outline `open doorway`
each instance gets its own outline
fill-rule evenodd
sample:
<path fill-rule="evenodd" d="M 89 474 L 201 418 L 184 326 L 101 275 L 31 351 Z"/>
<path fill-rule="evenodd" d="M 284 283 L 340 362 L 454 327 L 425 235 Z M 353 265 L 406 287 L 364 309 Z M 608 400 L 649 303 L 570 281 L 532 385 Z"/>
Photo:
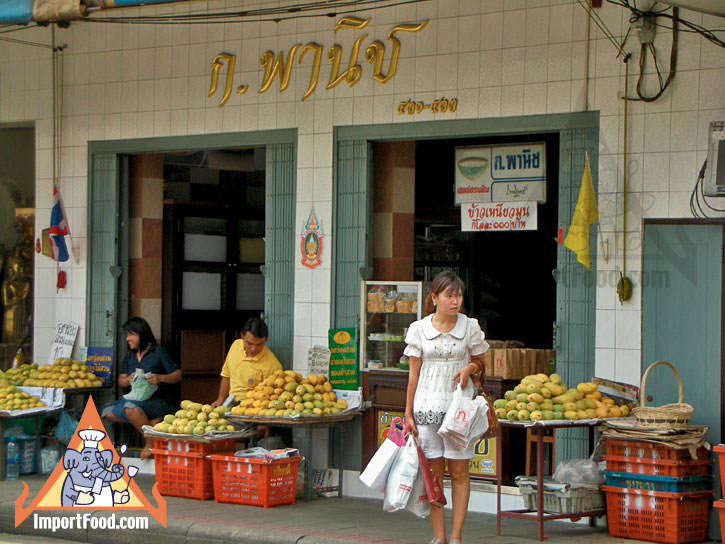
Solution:
<path fill-rule="evenodd" d="M 533 348 L 551 349 L 553 324 L 556 319 L 556 284 L 551 272 L 557 267 L 558 168 L 559 133 L 545 133 L 495 137 L 416 141 L 415 158 L 415 280 L 428 281 L 444 268 L 452 268 L 467 284 L 467 293 L 464 304 L 468 315 L 478 319 L 488 338 L 514 342 Z M 462 232 L 460 206 L 454 205 L 454 177 L 455 151 L 457 147 L 495 145 L 544 141 L 546 148 L 546 202 L 538 204 L 537 230 L 506 232 Z"/>
<path fill-rule="evenodd" d="M 0 369 L 4 370 L 11 366 L 15 357 L 19 363 L 36 361 L 33 352 L 32 318 L 33 314 L 33 293 L 35 202 L 35 132 L 33 126 L 0 126 L 0 323 Z M 47 195 L 49 203 L 52 195 Z"/>
<path fill-rule="evenodd" d="M 217 395 L 219 374 L 226 352 L 246 319 L 264 313 L 264 278 L 261 270 L 265 257 L 265 147 L 250 147 L 233 149 L 142 154 L 131 156 L 129 174 L 129 314 L 145 317 L 184 373 L 180 394 L 181 398 L 192 398 L 198 402 L 212 402 Z"/>

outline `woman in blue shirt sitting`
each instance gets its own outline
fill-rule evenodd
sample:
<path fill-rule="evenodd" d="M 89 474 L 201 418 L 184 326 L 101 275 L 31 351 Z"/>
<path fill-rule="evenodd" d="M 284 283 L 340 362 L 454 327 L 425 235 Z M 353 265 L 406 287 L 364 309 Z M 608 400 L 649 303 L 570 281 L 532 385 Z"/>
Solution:
<path fill-rule="evenodd" d="M 182 378 L 182 374 L 164 348 L 158 345 L 147 321 L 139 317 L 131 317 L 122 327 L 125 333 L 129 350 L 121 365 L 117 383 L 122 387 L 131 387 L 133 376 L 137 368 L 143 369 L 149 384 L 159 387 L 147 400 L 133 400 L 121 399 L 105 406 L 102 411 L 103 417 L 109 421 L 130 423 L 140 432 L 143 425 L 156 425 L 164 415 L 173 412 L 171 384 L 179 382 Z M 140 458 L 147 458 L 150 454 L 150 450 L 144 447 Z"/>

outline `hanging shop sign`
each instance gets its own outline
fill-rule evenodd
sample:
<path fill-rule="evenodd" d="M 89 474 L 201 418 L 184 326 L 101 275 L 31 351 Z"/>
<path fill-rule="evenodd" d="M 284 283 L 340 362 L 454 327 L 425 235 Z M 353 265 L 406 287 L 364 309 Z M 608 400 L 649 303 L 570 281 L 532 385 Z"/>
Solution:
<path fill-rule="evenodd" d="M 302 257 L 301 262 L 302 265 L 309 268 L 315 268 L 321 264 L 321 258 L 323 247 L 323 240 L 324 234 L 313 207 L 310 212 L 301 234 L 301 239 L 300 248 Z"/>
<path fill-rule="evenodd" d="M 309 42 L 304 45 L 298 43 L 292 46 L 285 57 L 284 52 L 276 53 L 270 49 L 261 55 L 260 64 L 265 70 L 257 94 L 266 93 L 273 85 L 275 79 L 279 78 L 279 91 L 283 92 L 288 88 L 293 67 L 309 58 L 312 62 L 308 88 L 300 100 L 305 101 L 317 88 L 323 56 L 324 46 L 315 42 Z M 427 27 L 428 19 L 418 24 L 397 24 L 386 35 L 391 48 L 386 72 L 382 69 L 386 52 L 386 44 L 379 40 L 373 40 L 364 51 L 365 62 L 373 65 L 372 79 L 381 84 L 385 84 L 396 75 L 402 45 L 398 37 L 399 33 L 416 33 Z M 348 65 L 341 69 L 343 62 L 343 46 L 336 44 L 332 45 L 325 56 L 330 63 L 330 73 L 325 89 L 330 90 L 344 82 L 351 88 L 360 81 L 363 75 L 363 67 L 360 63 L 363 42 L 368 38 L 368 34 L 362 34 L 354 41 L 348 56 Z M 249 84 L 242 84 L 234 88 L 234 77 L 236 61 L 236 55 L 224 52 L 215 56 L 211 63 L 211 78 L 208 99 L 215 95 L 219 86 L 220 74 L 223 68 L 226 72 L 223 92 L 218 106 L 223 107 L 229 99 L 233 90 L 237 94 L 243 95 L 249 90 Z M 338 19 L 333 31 L 358 31 L 364 29 L 372 20 L 349 16 Z"/>
<path fill-rule="evenodd" d="M 481 202 L 536 201 L 543 204 L 546 200 L 546 184 L 545 143 L 521 144 L 478 147 L 456 147 L 455 152 L 455 203 Z"/>
<path fill-rule="evenodd" d="M 358 369 L 356 328 L 346 328 L 344 329 L 330 329 L 328 335 L 328 343 L 330 351 L 329 381 L 334 389 L 349 390 L 358 390 Z"/>
<path fill-rule="evenodd" d="M 461 205 L 461 230 L 465 232 L 490 231 L 512 231 L 537 230 L 537 202 L 489 203 L 465 203 Z"/>

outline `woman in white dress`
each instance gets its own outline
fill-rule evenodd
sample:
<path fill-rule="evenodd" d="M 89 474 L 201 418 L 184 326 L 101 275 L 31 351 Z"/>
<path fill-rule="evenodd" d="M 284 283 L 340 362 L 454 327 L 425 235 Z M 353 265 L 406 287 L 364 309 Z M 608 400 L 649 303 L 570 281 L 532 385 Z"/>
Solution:
<path fill-rule="evenodd" d="M 441 482 L 447 464 L 452 486 L 452 518 L 450 540 L 447 542 L 443 507 L 432 505 L 430 516 L 434 537 L 429 544 L 461 544 L 461 533 L 467 510 L 470 492 L 468 464 L 473 455 L 473 446 L 463 449 L 437 434 L 458 383 L 465 392 L 473 396 L 475 388 L 469 377 L 483 374 L 483 354 L 488 348 L 477 320 L 459 313 L 463 302 L 464 282 L 448 269 L 440 273 L 433 279 L 424 310 L 426 317 L 411 324 L 405 340 L 407 345 L 404 353 L 408 356 L 410 364 L 405 413 L 406 431 L 415 433 L 436 477 Z"/>

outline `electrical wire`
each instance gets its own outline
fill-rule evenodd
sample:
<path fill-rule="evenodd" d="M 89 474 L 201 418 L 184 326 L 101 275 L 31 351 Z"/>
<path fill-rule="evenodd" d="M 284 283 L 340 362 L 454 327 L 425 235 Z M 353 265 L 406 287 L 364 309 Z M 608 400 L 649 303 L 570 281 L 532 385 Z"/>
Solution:
<path fill-rule="evenodd" d="M 667 79 L 663 85 L 662 76 L 657 61 L 656 51 L 653 43 L 642 44 L 640 53 L 639 64 L 640 71 L 636 89 L 639 99 L 645 102 L 653 102 L 659 98 L 671 83 L 674 78 L 676 72 L 678 43 L 678 8 L 674 8 L 673 13 L 672 40 L 670 56 L 670 67 Z M 644 77 L 646 62 L 646 53 L 649 49 L 653 60 L 659 83 L 659 90 L 654 96 L 646 96 L 642 88 Z M 629 97 L 625 97 L 626 100 L 631 100 Z"/>
<path fill-rule="evenodd" d="M 706 209 L 703 209 L 703 204 L 709 210 L 715 212 L 725 212 L 725 209 L 713 207 L 708 201 L 707 197 L 704 193 L 704 177 L 708 160 L 705 160 L 698 174 L 697 179 L 690 196 L 690 210 L 693 216 L 699 218 L 712 218 L 708 214 Z"/>
<path fill-rule="evenodd" d="M 634 16 L 630 21 L 649 15 L 659 18 L 673 19 L 673 15 L 668 13 L 669 9 L 675 9 L 671 6 L 658 11 L 652 11 L 646 12 L 631 4 L 629 0 L 607 0 L 607 2 L 630 10 Z M 713 32 L 722 32 L 724 29 L 708 29 L 698 24 L 679 17 L 679 24 L 690 29 L 688 32 L 695 32 L 700 34 L 709 41 L 721 47 L 725 47 L 725 41 L 717 37 Z"/>
<path fill-rule="evenodd" d="M 623 42 L 620 44 L 614 35 L 603 20 L 599 15 L 596 10 L 593 9 L 586 0 L 577 0 L 578 4 L 587 12 L 596 25 L 610 42 L 618 51 L 617 58 L 621 55 L 626 58 L 630 55 L 623 48 Z"/>
<path fill-rule="evenodd" d="M 284 8 L 262 8 L 250 10 L 227 12 L 206 12 L 160 16 L 156 15 L 140 16 L 98 17 L 92 15 L 81 21 L 107 23 L 160 24 L 223 24 L 245 22 L 276 22 L 320 16 L 335 17 L 346 14 L 431 1 L 432 0 L 343 0 L 335 2 L 316 2 L 295 4 Z M 326 9 L 325 13 L 318 12 Z"/>

